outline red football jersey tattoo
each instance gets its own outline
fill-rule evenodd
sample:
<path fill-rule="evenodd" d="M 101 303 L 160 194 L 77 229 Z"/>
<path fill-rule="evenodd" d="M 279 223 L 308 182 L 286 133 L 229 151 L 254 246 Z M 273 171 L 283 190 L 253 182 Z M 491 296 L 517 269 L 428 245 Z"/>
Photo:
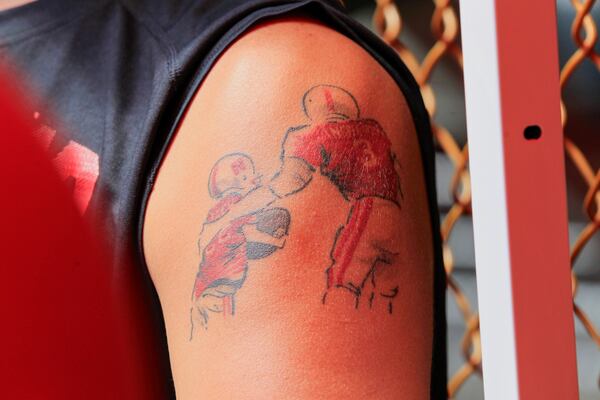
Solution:
<path fill-rule="evenodd" d="M 202 252 L 202 259 L 194 287 L 194 297 L 198 299 L 207 288 L 216 285 L 218 281 L 232 283 L 243 280 L 247 266 L 247 242 L 242 230 L 242 226 L 255 222 L 255 217 L 251 215 L 246 215 L 233 220 L 213 237 Z M 209 216 L 225 215 L 231 206 L 241 200 L 240 195 L 234 194 L 223 199 L 209 211 Z"/>
<path fill-rule="evenodd" d="M 394 167 L 394 161 L 391 150 L 391 143 L 382 128 L 376 121 L 368 119 L 361 119 L 336 122 L 327 122 L 290 132 L 284 144 L 284 156 L 303 159 L 314 168 L 320 168 L 322 174 L 330 178 L 347 199 L 359 199 L 365 197 L 380 197 L 394 202 L 399 203 L 400 184 L 398 175 Z"/>

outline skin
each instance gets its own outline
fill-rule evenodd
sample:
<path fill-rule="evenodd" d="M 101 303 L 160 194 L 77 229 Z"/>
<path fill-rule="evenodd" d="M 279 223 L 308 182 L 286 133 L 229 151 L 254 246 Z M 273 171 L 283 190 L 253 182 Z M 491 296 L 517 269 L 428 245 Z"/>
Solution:
<path fill-rule="evenodd" d="M 354 42 L 326 27 L 306 19 L 292 18 L 265 23 L 247 32 L 222 55 L 195 96 L 160 169 L 145 217 L 144 246 L 147 262 L 162 304 L 166 323 L 172 368 L 178 399 L 340 399 L 428 399 L 433 320 L 432 289 L 433 270 L 432 239 L 419 149 L 413 122 L 401 91 L 382 67 Z M 324 305 L 325 270 L 331 263 L 330 254 L 336 231 L 347 220 L 351 205 L 331 182 L 316 170 L 308 186 L 296 194 L 278 200 L 274 205 L 288 209 L 292 221 L 284 247 L 265 258 L 251 261 L 243 287 L 236 294 L 235 316 L 212 315 L 209 328 L 201 331 L 190 341 L 190 295 L 200 261 L 198 237 L 208 211 L 216 202 L 208 194 L 206 182 L 214 162 L 225 153 L 242 152 L 249 155 L 266 182 L 281 168 L 280 154 L 283 137 L 288 128 L 307 122 L 301 106 L 302 95 L 311 87 L 323 83 L 339 86 L 352 93 L 360 107 L 362 117 L 376 120 L 383 128 L 401 165 L 399 171 L 403 195 L 400 207 L 379 199 L 361 241 L 384 237 L 395 243 L 401 267 L 379 277 L 382 283 L 392 279 L 399 287 L 391 315 L 382 301 L 369 308 L 363 301 L 357 309 L 351 292 L 337 288 Z M 257 191 L 239 203 L 250 210 L 263 207 L 270 193 Z"/>
<path fill-rule="evenodd" d="M 0 0 L 0 11 L 4 11 L 9 9 L 14 8 L 30 3 L 37 1 L 35 0 Z"/>

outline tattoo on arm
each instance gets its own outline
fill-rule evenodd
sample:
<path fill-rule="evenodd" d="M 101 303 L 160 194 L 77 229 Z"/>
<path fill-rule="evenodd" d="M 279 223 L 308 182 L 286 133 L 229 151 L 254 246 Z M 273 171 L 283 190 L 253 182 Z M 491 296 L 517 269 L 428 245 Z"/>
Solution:
<path fill-rule="evenodd" d="M 309 89 L 302 98 L 302 106 L 306 119 L 302 124 L 288 130 L 282 142 L 280 167 L 265 185 L 262 181 L 262 175 L 257 172 L 252 157 L 243 153 L 230 153 L 216 161 L 209 175 L 208 191 L 214 202 L 205 219 L 198 244 L 201 257 L 192 295 L 191 320 L 191 341 L 198 325 L 206 329 L 212 314 L 234 315 L 235 311 L 235 296 L 242 288 L 252 260 L 266 258 L 285 247 L 285 239 L 289 234 L 292 217 L 287 209 L 273 206 L 273 202 L 279 198 L 291 196 L 308 188 L 314 173 L 322 174 L 340 193 L 350 210 L 344 225 L 340 226 L 332 240 L 329 265 L 325 266 L 324 294 L 319 295 L 323 304 L 327 304 L 329 296 L 340 294 L 353 297 L 355 306 L 372 308 L 378 303 L 384 304 L 388 313 L 393 313 L 393 302 L 398 292 L 397 271 L 400 267 L 398 245 L 374 220 L 381 215 L 399 216 L 402 197 L 399 163 L 391 148 L 391 142 L 382 128 L 375 120 L 362 118 L 355 98 L 347 90 L 331 85 L 318 85 Z"/>

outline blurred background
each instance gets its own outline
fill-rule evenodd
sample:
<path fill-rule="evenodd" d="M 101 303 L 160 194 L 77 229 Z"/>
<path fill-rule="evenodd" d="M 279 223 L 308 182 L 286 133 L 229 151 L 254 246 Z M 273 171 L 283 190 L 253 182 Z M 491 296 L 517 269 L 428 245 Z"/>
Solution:
<path fill-rule="evenodd" d="M 470 189 L 468 177 L 468 157 L 465 150 L 466 140 L 465 110 L 460 49 L 459 1 L 441 0 L 346 0 L 345 4 L 355 18 L 379 34 L 396 49 L 415 75 L 432 118 L 437 150 L 436 154 L 438 195 L 442 222 L 442 236 L 445 242 L 444 256 L 446 269 L 449 274 L 448 303 L 449 390 L 453 398 L 462 400 L 483 399 L 478 324 L 472 224 L 470 213 Z M 600 18 L 600 5 L 594 0 L 557 0 L 558 28 L 561 75 L 569 215 L 569 230 L 573 263 L 574 313 L 576 333 L 580 398 L 584 400 L 600 399 L 600 339 L 597 334 L 600 323 L 600 213 L 600 169 L 600 45 L 596 39 Z"/>

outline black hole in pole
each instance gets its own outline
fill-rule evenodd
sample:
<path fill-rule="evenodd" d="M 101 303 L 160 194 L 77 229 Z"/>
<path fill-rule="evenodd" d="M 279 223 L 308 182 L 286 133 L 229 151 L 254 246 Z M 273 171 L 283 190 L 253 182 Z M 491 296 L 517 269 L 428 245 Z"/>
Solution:
<path fill-rule="evenodd" d="M 529 125 L 531 126 L 527 126 L 524 130 L 524 138 L 527 140 L 536 140 L 540 138 L 542 133 L 542 130 L 540 126 L 536 125 Z"/>

